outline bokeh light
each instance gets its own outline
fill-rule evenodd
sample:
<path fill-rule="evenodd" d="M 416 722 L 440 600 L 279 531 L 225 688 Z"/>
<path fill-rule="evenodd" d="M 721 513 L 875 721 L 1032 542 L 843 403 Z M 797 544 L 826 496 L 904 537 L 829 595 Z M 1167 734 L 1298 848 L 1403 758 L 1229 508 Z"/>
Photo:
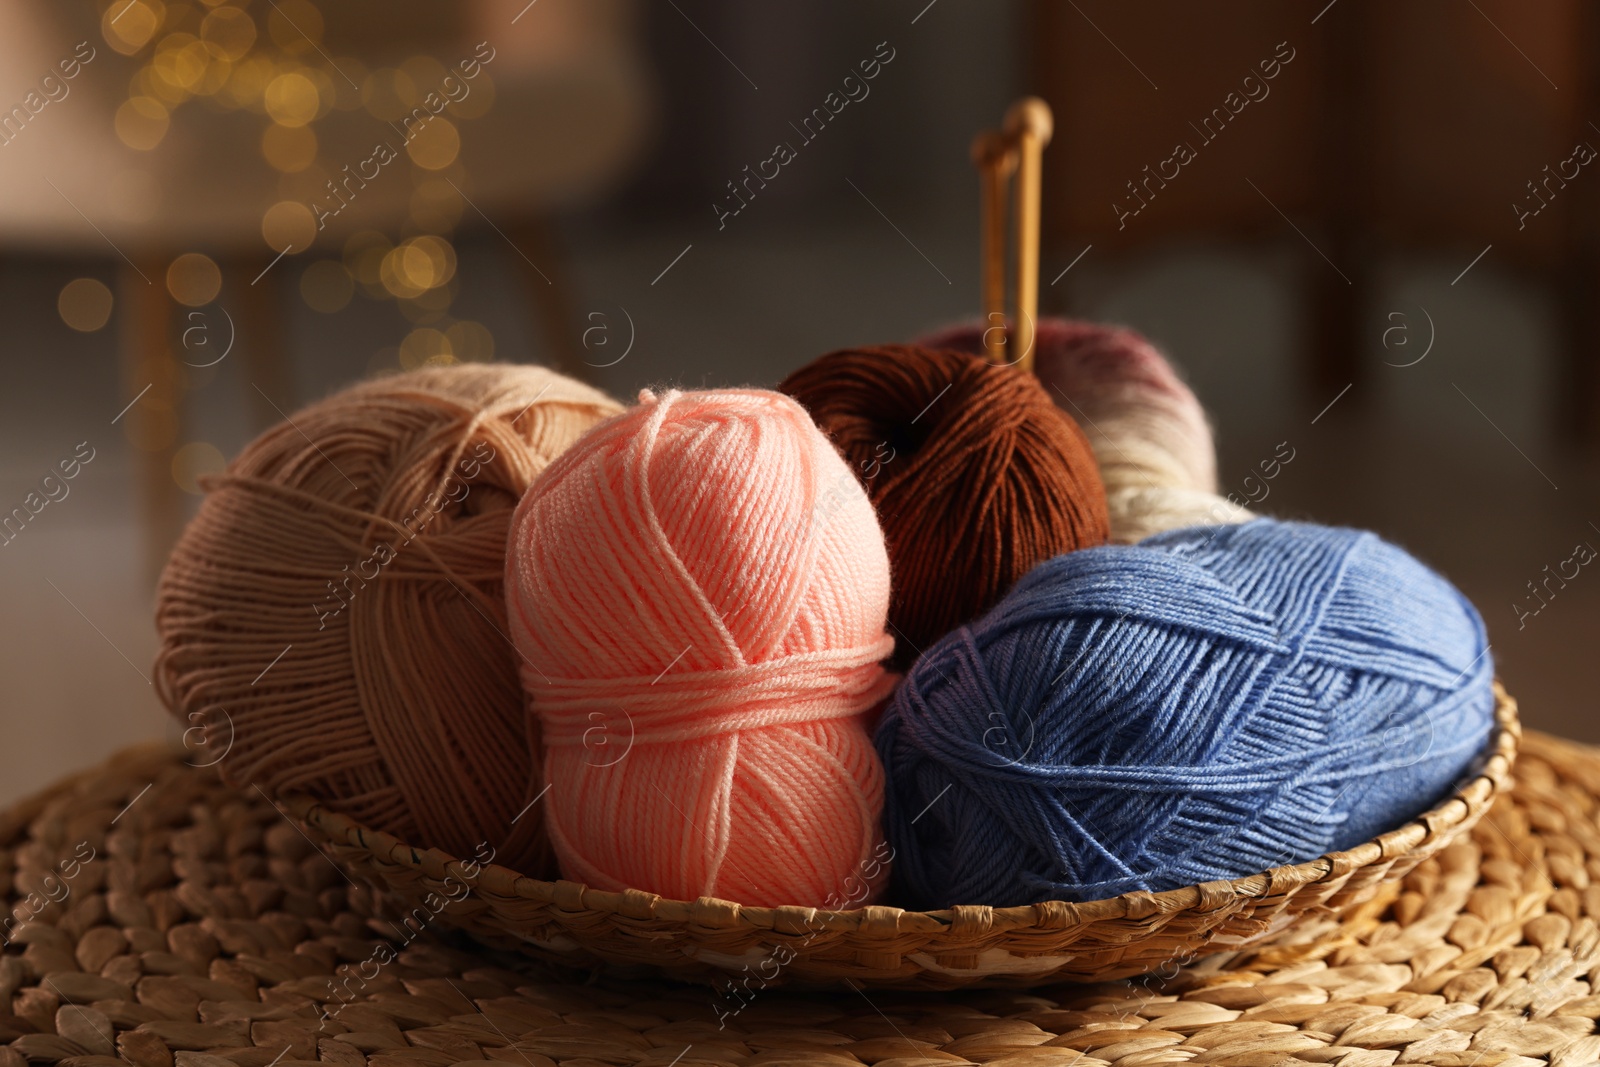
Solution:
<path fill-rule="evenodd" d="M 391 250 L 381 263 L 380 278 L 385 288 L 395 297 L 413 299 L 428 291 L 444 285 L 454 275 L 456 264 L 455 251 L 448 241 L 434 235 L 424 235 L 406 240 Z"/>
<path fill-rule="evenodd" d="M 164 38 L 157 47 L 150 67 L 156 77 L 167 84 L 193 94 L 198 90 L 213 57 L 211 51 L 199 38 L 187 33 L 175 33 Z"/>
<path fill-rule="evenodd" d="M 314 205 L 333 210 L 329 185 L 342 181 L 346 168 L 372 156 L 371 141 L 356 146 L 343 132 L 319 125 L 331 111 L 360 111 L 396 128 L 397 136 L 373 134 L 403 157 L 384 166 L 409 172 L 409 198 L 404 179 L 396 174 L 382 199 L 401 198 L 389 236 L 366 230 L 347 239 L 340 257 L 311 264 L 300 273 L 301 296 L 309 307 L 330 314 L 347 307 L 357 290 L 394 304 L 414 328 L 404 357 L 412 362 L 492 359 L 493 337 L 477 322 L 457 322 L 448 314 L 457 293 L 455 250 L 449 238 L 465 217 L 465 200 L 444 176 L 463 182 L 461 121 L 486 115 L 496 98 L 494 82 L 480 63 L 469 79 L 438 54 L 394 54 L 391 66 L 371 68 L 357 56 L 333 55 L 323 46 L 325 0 L 273 0 L 262 6 L 243 0 L 108 0 L 100 27 L 112 49 L 127 56 L 142 55 L 114 119 L 117 136 L 128 147 L 147 152 L 163 144 L 182 107 L 208 100 L 212 110 L 241 113 L 229 122 L 259 121 L 259 162 L 276 170 L 276 199 L 261 211 L 261 234 L 273 252 L 305 252 L 320 237 Z M 92 322 L 95 315 L 74 312 L 76 322 Z"/>
<path fill-rule="evenodd" d="M 362 101 L 368 112 L 375 118 L 388 122 L 397 121 L 409 114 L 417 97 L 416 89 L 410 78 L 401 71 L 393 68 L 380 68 L 369 73 L 362 83 Z"/>
<path fill-rule="evenodd" d="M 406 144 L 406 151 L 415 164 L 429 170 L 443 170 L 456 160 L 460 150 L 460 137 L 455 125 L 446 118 L 436 116 L 424 125 L 419 124 L 412 127 L 416 132 Z"/>
<path fill-rule="evenodd" d="M 124 55 L 132 55 L 149 42 L 162 23 L 165 13 L 165 6 L 157 0 L 127 0 L 109 5 L 102 17 L 102 32 L 105 40 L 116 51 Z"/>
<path fill-rule="evenodd" d="M 417 89 L 415 97 L 411 102 L 412 107 L 420 104 L 428 91 L 437 91 L 446 76 L 450 73 L 442 63 L 432 56 L 426 55 L 417 55 L 408 58 L 399 64 L 399 69 Z"/>
<path fill-rule="evenodd" d="M 109 319 L 114 303 L 112 292 L 105 284 L 96 279 L 84 277 L 73 280 L 63 287 L 58 297 L 58 311 L 64 323 L 71 328 L 83 332 L 92 332 L 103 328 Z"/>
<path fill-rule="evenodd" d="M 492 333 L 481 323 L 471 320 L 462 320 L 450 326 L 445 332 L 453 354 L 457 359 L 466 362 L 491 362 L 494 356 L 495 345 Z"/>
<path fill-rule="evenodd" d="M 265 88 L 264 101 L 267 112 L 274 121 L 285 126 L 303 126 L 317 118 L 321 103 L 315 83 L 305 74 L 295 70 L 277 75 Z"/>
<path fill-rule="evenodd" d="M 273 80 L 275 68 L 271 61 L 261 57 L 252 57 L 233 66 L 227 83 L 219 92 L 217 100 L 225 106 L 260 111 L 264 110 L 264 96 L 267 85 Z"/>
<path fill-rule="evenodd" d="M 191 98 L 191 94 L 186 90 L 169 82 L 158 75 L 153 66 L 143 66 L 130 78 L 129 97 L 147 96 L 157 101 L 169 109 L 177 107 Z"/>
<path fill-rule="evenodd" d="M 380 279 L 383 287 L 389 295 L 402 299 L 412 299 L 426 291 L 426 286 L 416 284 L 411 273 L 404 269 L 406 260 L 411 254 L 404 244 L 394 248 L 384 257 L 380 265 Z"/>
<path fill-rule="evenodd" d="M 359 231 L 346 241 L 343 252 L 343 261 L 347 269 L 368 295 L 377 299 L 384 299 L 390 295 L 382 283 L 382 266 L 392 246 L 386 236 L 375 231 Z"/>
<path fill-rule="evenodd" d="M 255 44 L 257 33 L 255 24 L 248 14 L 240 8 L 231 6 L 220 6 L 207 13 L 201 22 L 200 38 L 210 46 L 218 57 L 233 62 L 243 59 Z"/>
<path fill-rule="evenodd" d="M 171 466 L 173 479 L 179 487 L 190 494 L 202 495 L 204 491 L 200 484 L 200 479 L 206 476 L 221 473 L 226 468 L 226 460 L 221 451 L 212 443 L 200 441 L 187 443 L 178 449 L 172 459 Z"/>
<path fill-rule="evenodd" d="M 404 245 L 406 253 L 402 268 L 413 283 L 424 289 L 432 289 L 447 283 L 454 275 L 457 262 L 454 248 L 446 239 L 432 235 L 423 235 L 408 240 Z"/>
<path fill-rule="evenodd" d="M 318 149 L 317 137 L 309 125 L 285 126 L 275 122 L 268 125 L 262 136 L 261 148 L 264 158 L 277 170 L 288 173 L 303 171 L 315 161 Z"/>
<path fill-rule="evenodd" d="M 141 151 L 148 151 L 156 147 L 164 138 L 170 126 L 170 119 L 168 111 L 161 101 L 149 96 L 134 96 L 120 104 L 114 116 L 114 128 L 120 140 L 129 147 Z"/>
<path fill-rule="evenodd" d="M 190 307 L 201 307 L 215 300 L 221 289 L 221 273 L 216 263 L 207 256 L 199 253 L 186 253 L 176 258 L 168 268 L 166 279 L 168 291 L 176 301 Z"/>
<path fill-rule="evenodd" d="M 297 54 L 314 50 L 314 45 L 321 40 L 323 32 L 323 18 L 319 9 L 307 0 L 274 0 L 268 20 L 268 31 L 274 43 L 286 52 Z"/>
<path fill-rule="evenodd" d="M 264 214 L 262 224 L 262 235 L 268 246 L 277 251 L 307 249 L 315 239 L 317 228 L 312 211 L 302 201 L 284 200 L 276 203 Z"/>
<path fill-rule="evenodd" d="M 441 357 L 454 357 L 448 336 L 438 329 L 424 326 L 412 330 L 400 343 L 398 357 L 400 364 L 405 370 L 413 370 L 430 363 L 442 362 Z"/>

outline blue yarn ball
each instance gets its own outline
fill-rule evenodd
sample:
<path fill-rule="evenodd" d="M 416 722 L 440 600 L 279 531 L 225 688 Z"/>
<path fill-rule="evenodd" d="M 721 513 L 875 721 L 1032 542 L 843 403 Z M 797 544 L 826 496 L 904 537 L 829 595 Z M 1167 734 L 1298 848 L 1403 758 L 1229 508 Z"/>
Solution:
<path fill-rule="evenodd" d="M 1446 796 L 1483 749 L 1493 728 L 1492 664 L 1481 617 L 1453 586 L 1400 549 L 1366 532 L 1262 519 L 1241 526 L 1177 529 L 1132 546 L 1089 547 L 1036 566 L 987 616 L 942 638 L 917 661 L 886 709 L 875 739 L 887 773 L 886 818 L 903 905 L 928 908 L 965 904 L 1011 906 L 1058 899 L 1082 901 L 1237 877 L 1358 845 L 1418 815 Z"/>

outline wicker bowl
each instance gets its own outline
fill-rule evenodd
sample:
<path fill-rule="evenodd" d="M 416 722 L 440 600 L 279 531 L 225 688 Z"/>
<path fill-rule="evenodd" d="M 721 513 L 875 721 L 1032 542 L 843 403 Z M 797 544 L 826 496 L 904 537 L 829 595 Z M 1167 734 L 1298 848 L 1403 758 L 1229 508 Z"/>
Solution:
<path fill-rule="evenodd" d="M 920 913 L 882 905 L 837 912 L 803 907 L 746 907 L 723 899 L 672 900 L 639 890 L 606 893 L 570 881 L 541 881 L 493 864 L 465 863 L 438 850 L 414 847 L 305 798 L 289 798 L 284 807 L 350 872 L 400 908 L 410 926 L 435 922 L 457 927 L 483 943 L 574 966 L 651 972 L 751 991 L 780 984 L 833 985 L 850 982 L 867 988 L 946 989 L 978 985 L 1027 986 L 1062 980 L 1106 980 L 1134 976 L 1267 939 L 1297 920 L 1330 919 L 1366 902 L 1474 825 L 1507 786 L 1521 734 L 1514 702 L 1496 682 L 1496 727 L 1483 757 L 1455 794 L 1418 818 L 1355 848 L 1231 881 L 1220 880 L 1157 893 L 1139 891 L 1083 904 L 1057 901 L 1017 907 L 962 906 Z"/>

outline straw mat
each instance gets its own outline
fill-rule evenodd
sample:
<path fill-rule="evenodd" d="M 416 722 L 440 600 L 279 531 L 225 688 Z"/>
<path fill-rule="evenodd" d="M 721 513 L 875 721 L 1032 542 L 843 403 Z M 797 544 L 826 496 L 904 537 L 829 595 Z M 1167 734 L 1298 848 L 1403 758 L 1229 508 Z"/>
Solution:
<path fill-rule="evenodd" d="M 563 970 L 481 948 L 421 916 L 384 919 L 369 890 L 354 884 L 260 792 L 236 793 L 166 749 L 135 748 L 0 814 L 0 887 L 11 909 L 0 961 L 0 1067 L 56 1062 L 68 1067 L 290 1067 L 317 1062 L 357 1067 L 440 1067 L 493 1060 L 526 1067 L 689 1067 L 694 1064 L 1061 1065 L 1235 1064 L 1444 1065 L 1585 1065 L 1600 1062 L 1600 752 L 1529 732 L 1509 790 L 1473 831 L 1342 921 L 1298 927 L 1278 942 L 1115 983 L 942 993 L 865 991 L 795 993 L 750 982 L 737 991 Z"/>

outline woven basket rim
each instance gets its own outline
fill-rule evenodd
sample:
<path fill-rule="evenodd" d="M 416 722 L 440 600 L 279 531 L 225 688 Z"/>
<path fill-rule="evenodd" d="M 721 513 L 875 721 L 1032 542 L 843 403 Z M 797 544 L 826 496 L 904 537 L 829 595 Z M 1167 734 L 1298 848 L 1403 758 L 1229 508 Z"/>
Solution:
<path fill-rule="evenodd" d="M 373 856 L 437 879 L 454 876 L 498 895 L 579 910 L 612 914 L 629 919 L 686 922 L 705 929 L 795 932 L 820 929 L 887 941 L 905 933 L 929 933 L 957 928 L 963 930 L 1057 929 L 1110 919 L 1134 919 L 1186 910 L 1221 910 L 1240 899 L 1288 895 L 1311 883 L 1344 877 L 1357 868 L 1400 857 L 1482 815 L 1498 792 L 1506 787 L 1522 735 L 1515 702 L 1496 679 L 1493 688 L 1496 703 L 1494 731 L 1477 768 L 1448 798 L 1406 823 L 1356 847 L 1231 880 L 1217 880 L 1159 892 L 1136 891 L 1089 902 L 1052 901 L 1009 907 L 962 905 L 931 911 L 915 911 L 882 904 L 837 911 L 796 905 L 773 907 L 749 906 L 713 897 L 682 901 L 641 890 L 605 891 L 567 880 L 545 881 L 493 863 L 469 865 L 437 848 L 413 846 L 386 832 L 374 830 L 306 795 L 290 795 L 280 801 L 289 814 L 331 839 L 369 851 Z"/>

